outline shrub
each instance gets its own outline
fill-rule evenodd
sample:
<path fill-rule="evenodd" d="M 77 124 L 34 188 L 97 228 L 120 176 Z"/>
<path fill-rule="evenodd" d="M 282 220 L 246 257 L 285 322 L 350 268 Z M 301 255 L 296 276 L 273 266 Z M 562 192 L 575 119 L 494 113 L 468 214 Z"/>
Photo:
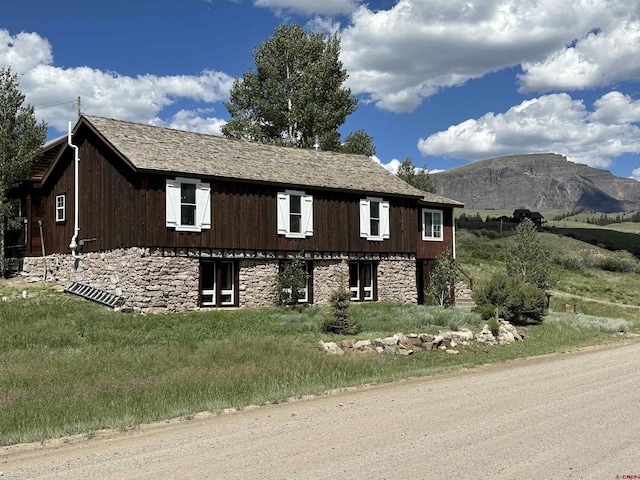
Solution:
<path fill-rule="evenodd" d="M 458 272 L 451 251 L 447 249 L 435 260 L 431 274 L 431 282 L 426 297 L 430 305 L 434 298 L 437 305 L 444 308 L 452 306 L 451 292 L 458 278 Z"/>
<path fill-rule="evenodd" d="M 495 317 L 495 307 L 491 305 L 477 305 L 472 308 L 472 312 L 479 314 L 483 321 L 487 321 Z"/>
<path fill-rule="evenodd" d="M 340 288 L 331 293 L 330 299 L 330 312 L 323 326 L 323 331 L 330 333 L 334 333 L 342 335 L 355 335 L 358 331 L 358 326 L 351 321 L 348 310 L 350 304 L 351 292 L 345 288 Z"/>
<path fill-rule="evenodd" d="M 488 314 L 489 308 L 498 308 L 500 315 L 508 321 L 515 324 L 530 323 L 541 323 L 546 310 L 547 298 L 544 291 L 532 285 L 524 283 L 521 279 L 509 277 L 503 274 L 493 275 L 488 284 L 475 290 L 473 294 L 474 301 L 481 307 L 480 313 Z"/>
<path fill-rule="evenodd" d="M 579 257 L 578 255 L 572 254 L 562 254 L 553 257 L 553 262 L 559 266 L 565 269 L 570 270 L 580 270 L 585 267 L 583 258 Z"/>
<path fill-rule="evenodd" d="M 304 298 L 304 293 L 307 283 L 308 275 L 305 269 L 305 265 L 304 260 L 301 255 L 296 255 L 291 261 L 287 263 L 277 277 L 276 282 L 276 286 L 279 305 L 283 306 L 290 305 L 288 306 L 297 305 L 300 299 Z"/>
<path fill-rule="evenodd" d="M 597 263 L 597 267 L 602 270 L 613 272 L 626 273 L 635 272 L 639 270 L 638 262 L 635 258 L 627 256 L 606 256 L 599 259 Z"/>
<path fill-rule="evenodd" d="M 488 325 L 491 332 L 494 337 L 498 337 L 499 333 L 500 326 L 500 322 L 493 315 L 488 321 Z"/>

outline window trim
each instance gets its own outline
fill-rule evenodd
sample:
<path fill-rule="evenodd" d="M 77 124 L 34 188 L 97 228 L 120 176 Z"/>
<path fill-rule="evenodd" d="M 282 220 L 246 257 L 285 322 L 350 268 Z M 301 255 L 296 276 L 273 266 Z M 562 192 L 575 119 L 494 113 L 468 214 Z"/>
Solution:
<path fill-rule="evenodd" d="M 313 235 L 313 195 L 307 195 L 304 191 L 290 190 L 284 190 L 286 191 L 277 193 L 277 233 L 288 238 L 302 239 Z M 292 196 L 300 197 L 300 204 L 301 208 L 300 217 L 300 231 L 297 232 L 291 231 L 291 219 L 290 204 Z"/>
<path fill-rule="evenodd" d="M 199 295 L 201 307 L 233 307 L 238 306 L 238 295 L 239 287 L 238 266 L 236 261 L 232 260 L 227 260 L 217 259 L 215 260 L 207 260 L 201 262 L 200 271 L 200 284 Z M 222 275 L 221 264 L 227 264 L 231 265 L 232 286 L 231 289 L 221 289 L 222 280 L 221 275 Z M 213 283 L 212 288 L 205 288 L 204 281 L 204 268 L 213 268 Z M 223 296 L 230 295 L 231 301 L 223 301 Z M 212 301 L 205 301 L 205 297 L 212 296 Z"/>
<path fill-rule="evenodd" d="M 439 209 L 423 208 L 421 212 L 422 239 L 426 241 L 444 241 L 444 211 Z M 427 233 L 426 229 L 427 225 L 425 221 L 425 214 L 431 213 L 431 231 Z M 440 218 L 440 222 L 436 224 L 433 220 L 434 214 L 438 214 Z M 434 235 L 435 230 L 439 230 L 439 235 Z"/>
<path fill-rule="evenodd" d="M 389 217 L 390 206 L 389 202 L 377 197 L 367 197 L 360 200 L 360 237 L 372 241 L 382 241 L 390 238 Z M 379 204 L 379 235 L 371 235 L 371 202 L 375 202 Z"/>
<path fill-rule="evenodd" d="M 179 232 L 200 232 L 211 228 L 211 188 L 209 183 L 205 183 L 195 178 L 176 177 L 175 179 L 166 179 L 166 226 L 174 229 Z M 194 184 L 196 187 L 196 196 L 195 225 L 188 225 L 182 224 L 182 211 L 181 190 L 182 184 Z"/>
<path fill-rule="evenodd" d="M 54 208 L 55 212 L 55 223 L 62 223 L 66 222 L 66 194 L 59 194 L 61 195 L 56 195 Z M 59 200 L 62 200 L 62 205 L 59 205 Z"/>
<path fill-rule="evenodd" d="M 372 261 L 351 261 L 349 264 L 349 288 L 352 294 L 349 300 L 356 302 L 373 301 L 377 301 L 377 290 L 378 286 L 377 277 L 377 263 Z M 366 269 L 370 269 L 371 282 L 369 285 L 363 284 L 366 277 Z M 357 271 L 357 282 L 352 282 L 352 268 L 355 267 Z"/>

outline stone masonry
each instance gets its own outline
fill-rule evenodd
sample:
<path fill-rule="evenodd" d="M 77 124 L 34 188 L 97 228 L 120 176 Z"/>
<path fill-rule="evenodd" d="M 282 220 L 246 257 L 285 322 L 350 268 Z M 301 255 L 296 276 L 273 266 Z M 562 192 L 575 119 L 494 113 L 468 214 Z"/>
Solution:
<path fill-rule="evenodd" d="M 163 256 L 161 252 L 135 247 L 127 249 L 81 254 L 79 261 L 68 255 L 55 254 L 45 257 L 25 257 L 21 274 L 28 281 L 42 281 L 53 282 L 66 286 L 76 281 L 123 297 L 127 300 L 123 306 L 144 311 L 181 311 L 199 308 L 200 258 L 193 256 Z M 280 262 L 274 256 L 254 259 L 238 258 L 239 273 L 238 297 L 240 307 L 261 307 L 275 305 L 276 299 L 275 282 Z M 418 299 L 415 284 L 415 261 L 411 259 L 397 259 L 392 258 L 378 261 L 378 300 L 415 303 Z M 335 258 L 314 260 L 313 282 L 314 304 L 328 304 L 331 293 L 342 284 L 348 286 L 348 257 L 342 256 Z"/>

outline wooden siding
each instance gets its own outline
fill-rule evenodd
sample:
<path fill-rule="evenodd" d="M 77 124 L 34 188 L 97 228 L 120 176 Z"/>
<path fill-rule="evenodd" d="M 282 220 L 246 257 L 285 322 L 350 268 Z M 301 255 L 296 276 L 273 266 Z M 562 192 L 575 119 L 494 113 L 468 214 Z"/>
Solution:
<path fill-rule="evenodd" d="M 165 180 L 172 177 L 132 171 L 113 150 L 87 129 L 82 129 L 74 136 L 74 143 L 80 147 L 80 233 L 77 241 L 85 241 L 82 252 L 99 251 L 125 247 L 179 247 L 252 250 L 357 253 L 389 253 L 414 254 L 421 243 L 419 216 L 416 199 L 382 197 L 390 202 L 390 239 L 382 241 L 369 241 L 359 236 L 359 201 L 367 195 L 292 187 L 314 196 L 314 235 L 303 239 L 289 239 L 277 234 L 276 194 L 284 189 L 272 185 L 224 181 L 201 178 L 211 184 L 212 228 L 199 233 L 179 232 L 165 226 Z M 74 176 L 73 151 L 68 147 L 44 186 L 35 190 L 31 197 L 32 203 L 31 232 L 42 219 L 47 253 L 68 253 L 74 225 Z M 66 222 L 55 223 L 55 196 L 65 193 L 66 197 Z M 39 255 L 40 251 L 34 238 L 28 255 Z"/>
<path fill-rule="evenodd" d="M 446 207 L 444 208 L 436 206 L 424 208 L 428 208 L 443 210 L 443 241 L 427 241 L 422 239 L 422 227 L 421 222 L 422 208 L 419 208 L 418 215 L 420 224 L 418 236 L 417 249 L 417 253 L 416 258 L 420 260 L 434 259 L 441 255 L 447 249 L 453 252 L 454 244 L 454 216 L 452 207 Z"/>

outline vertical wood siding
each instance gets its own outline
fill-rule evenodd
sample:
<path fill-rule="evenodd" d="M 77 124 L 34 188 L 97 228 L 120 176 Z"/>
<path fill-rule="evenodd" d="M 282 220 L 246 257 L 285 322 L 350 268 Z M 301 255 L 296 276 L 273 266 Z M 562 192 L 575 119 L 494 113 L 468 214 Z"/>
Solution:
<path fill-rule="evenodd" d="M 135 172 L 119 158 L 115 152 L 87 129 L 77 133 L 73 141 L 80 147 L 80 240 L 86 241 L 82 252 L 97 251 L 136 246 L 263 250 L 276 251 L 391 253 L 417 254 L 418 258 L 434 258 L 445 248 L 452 248 L 452 208 L 445 209 L 444 242 L 425 242 L 421 240 L 420 208 L 415 199 L 381 197 L 390 202 L 390 238 L 383 241 L 369 241 L 359 236 L 359 202 L 366 194 L 308 190 L 303 187 L 293 187 L 313 196 L 314 235 L 303 239 L 289 239 L 277 234 L 277 216 L 276 197 L 285 187 L 201 178 L 211 185 L 211 214 L 212 228 L 199 233 L 179 232 L 165 226 L 165 179 L 181 175 L 164 175 Z M 68 148 L 45 185 L 32 195 L 32 233 L 39 219 L 43 220 L 47 253 L 68 253 L 73 230 L 74 180 L 73 152 Z M 55 223 L 55 195 L 66 194 L 67 221 L 61 225 Z M 34 237 L 30 254 L 39 255 Z"/>

